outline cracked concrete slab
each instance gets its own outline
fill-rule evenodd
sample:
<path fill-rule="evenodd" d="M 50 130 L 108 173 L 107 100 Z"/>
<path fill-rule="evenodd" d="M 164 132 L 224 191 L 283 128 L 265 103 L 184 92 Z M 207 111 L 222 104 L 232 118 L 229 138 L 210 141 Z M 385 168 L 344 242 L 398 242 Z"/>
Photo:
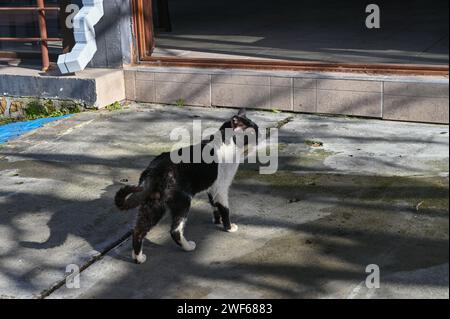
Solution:
<path fill-rule="evenodd" d="M 114 192 L 124 183 L 135 184 L 141 171 L 155 155 L 171 148 L 169 133 L 176 127 L 192 128 L 192 120 L 202 120 L 205 127 L 216 127 L 235 111 L 228 109 L 186 108 L 135 104 L 119 112 L 87 112 L 47 126 L 0 147 L 0 296 L 4 298 L 50 297 L 55 298 L 317 298 L 448 298 L 448 126 L 309 115 L 297 115 L 279 131 L 279 171 L 272 175 L 259 175 L 256 165 L 246 164 L 241 167 L 232 188 L 230 198 L 233 220 L 241 226 L 236 234 L 225 233 L 211 225 L 211 212 L 204 193 L 195 198 L 186 232 L 188 238 L 197 242 L 197 250 L 191 253 L 181 252 L 169 237 L 167 217 L 147 237 L 144 250 L 148 258 L 144 265 L 131 263 L 128 233 L 136 213 L 120 213 L 111 205 Z M 69 289 L 63 283 L 67 264 L 88 266 L 81 274 L 81 289 Z M 272 126 L 292 114 L 251 111 L 251 117 L 262 126 Z M 381 273 L 381 287 L 375 291 L 364 287 L 367 264 L 379 264 Z M 323 147 L 308 147 L 307 140 L 323 142 Z"/>

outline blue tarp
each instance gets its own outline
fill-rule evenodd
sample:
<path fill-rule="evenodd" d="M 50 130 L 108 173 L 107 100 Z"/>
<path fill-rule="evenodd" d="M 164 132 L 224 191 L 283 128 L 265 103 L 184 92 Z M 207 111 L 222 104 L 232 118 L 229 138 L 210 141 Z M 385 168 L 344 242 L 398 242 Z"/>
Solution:
<path fill-rule="evenodd" d="M 73 115 L 66 115 L 64 116 L 38 119 L 24 122 L 18 122 L 4 125 L 0 125 L 0 145 L 6 142 L 16 138 L 26 133 L 39 128 L 50 122 L 56 121 L 62 119 L 69 117 Z"/>

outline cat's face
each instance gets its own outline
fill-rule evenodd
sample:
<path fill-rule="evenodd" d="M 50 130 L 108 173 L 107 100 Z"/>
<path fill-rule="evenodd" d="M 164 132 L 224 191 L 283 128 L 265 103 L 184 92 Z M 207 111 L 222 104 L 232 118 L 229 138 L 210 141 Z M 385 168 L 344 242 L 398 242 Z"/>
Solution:
<path fill-rule="evenodd" d="M 254 135 L 256 144 L 258 143 L 258 131 L 259 129 L 257 124 L 247 117 L 245 109 L 241 109 L 236 116 L 231 117 L 231 126 L 233 130 L 236 135 L 241 134 L 245 135 L 244 141 L 244 145 L 246 145 L 250 142 L 248 137 Z"/>

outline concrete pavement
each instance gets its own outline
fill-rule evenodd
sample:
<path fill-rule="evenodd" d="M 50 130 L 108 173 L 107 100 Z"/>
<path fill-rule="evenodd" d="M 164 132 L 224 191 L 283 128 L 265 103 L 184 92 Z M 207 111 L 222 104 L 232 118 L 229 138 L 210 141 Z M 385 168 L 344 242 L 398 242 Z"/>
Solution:
<path fill-rule="evenodd" d="M 136 182 L 141 171 L 154 156 L 171 147 L 169 132 L 176 127 L 191 128 L 193 119 L 201 119 L 206 127 L 216 127 L 235 111 L 227 109 L 188 108 L 135 104 L 119 112 L 87 112 L 52 124 L 0 147 L 0 297 L 5 298 L 264 298 L 448 298 L 448 253 L 449 249 L 448 198 L 448 126 L 307 115 L 293 115 L 294 119 L 280 130 L 279 171 L 273 175 L 259 175 L 254 165 L 242 165 L 231 191 L 230 198 L 233 219 L 240 227 L 237 233 L 225 233 L 211 225 L 211 211 L 204 193 L 195 198 L 185 236 L 197 242 L 197 250 L 191 253 L 182 252 L 169 238 L 167 217 L 148 235 L 144 250 L 148 258 L 144 265 L 131 263 L 129 233 L 135 213 L 119 213 L 112 202 L 115 191 L 123 184 Z M 271 126 L 292 114 L 253 111 L 249 115 L 262 126 Z M 73 263 L 82 268 L 79 290 L 65 287 L 66 267 Z M 378 264 L 381 274 L 380 289 L 368 289 L 364 283 L 367 275 L 365 269 L 368 264 Z M 323 147 L 308 147 L 307 140 L 323 142 Z"/>

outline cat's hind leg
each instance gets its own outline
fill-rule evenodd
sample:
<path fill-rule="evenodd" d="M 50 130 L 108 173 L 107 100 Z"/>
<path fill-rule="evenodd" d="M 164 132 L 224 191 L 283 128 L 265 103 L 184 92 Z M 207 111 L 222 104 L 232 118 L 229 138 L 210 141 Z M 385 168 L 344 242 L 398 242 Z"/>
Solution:
<path fill-rule="evenodd" d="M 195 250 L 196 246 L 195 242 L 187 240 L 184 236 L 184 231 L 191 203 L 191 196 L 183 192 L 176 192 L 171 198 L 167 204 L 170 209 L 172 216 L 172 224 L 170 232 L 171 236 L 177 245 L 179 245 L 183 250 L 187 251 L 191 251 Z"/>
<path fill-rule="evenodd" d="M 161 219 L 164 214 L 165 210 L 162 205 L 156 204 L 145 204 L 140 207 L 136 225 L 133 231 L 132 242 L 133 249 L 132 250 L 132 258 L 136 263 L 141 264 L 146 261 L 146 256 L 143 252 L 143 241 L 145 237 L 152 227 L 154 227 Z"/>

